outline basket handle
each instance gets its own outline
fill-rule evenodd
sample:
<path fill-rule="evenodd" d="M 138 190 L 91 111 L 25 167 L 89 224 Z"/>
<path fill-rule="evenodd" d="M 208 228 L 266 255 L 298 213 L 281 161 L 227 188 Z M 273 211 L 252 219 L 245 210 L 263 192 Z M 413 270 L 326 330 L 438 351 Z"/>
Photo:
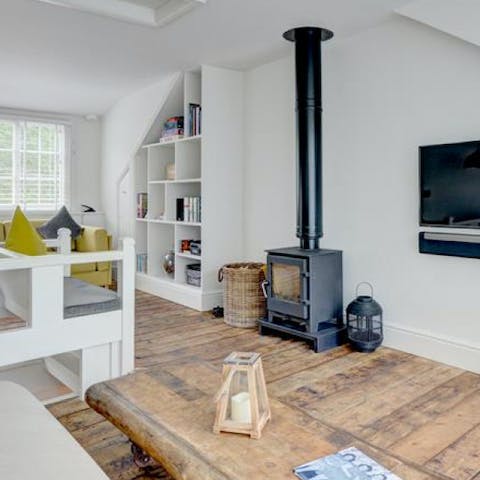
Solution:
<path fill-rule="evenodd" d="M 371 295 L 370 295 L 373 299 L 373 293 L 374 293 L 372 284 L 368 282 L 360 282 L 356 287 L 356 297 L 358 297 L 359 290 L 362 285 L 365 285 L 369 287 L 371 292 Z"/>
<path fill-rule="evenodd" d="M 218 282 L 222 283 L 221 282 L 223 281 L 224 275 L 223 267 L 221 267 L 218 271 Z"/>

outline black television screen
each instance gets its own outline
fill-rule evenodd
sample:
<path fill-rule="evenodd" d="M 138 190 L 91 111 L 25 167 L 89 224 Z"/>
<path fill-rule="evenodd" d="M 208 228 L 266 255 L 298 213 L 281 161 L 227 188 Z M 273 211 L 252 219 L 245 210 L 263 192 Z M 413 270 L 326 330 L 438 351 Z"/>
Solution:
<path fill-rule="evenodd" d="M 420 187 L 421 191 L 420 208 L 420 223 L 424 226 L 443 226 L 465 228 L 480 228 L 480 141 L 438 145 L 420 147 Z"/>

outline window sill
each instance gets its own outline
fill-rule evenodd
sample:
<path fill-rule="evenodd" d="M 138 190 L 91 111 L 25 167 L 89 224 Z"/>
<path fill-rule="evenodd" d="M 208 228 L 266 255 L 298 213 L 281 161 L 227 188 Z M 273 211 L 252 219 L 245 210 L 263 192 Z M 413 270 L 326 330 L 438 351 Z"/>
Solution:
<path fill-rule="evenodd" d="M 57 209 L 51 210 L 23 210 L 22 210 L 28 218 L 35 219 L 42 219 L 46 217 L 48 218 L 54 215 L 58 211 Z M 15 208 L 9 209 L 11 208 L 1 209 L 0 207 L 0 219 L 11 219 L 14 213 Z"/>

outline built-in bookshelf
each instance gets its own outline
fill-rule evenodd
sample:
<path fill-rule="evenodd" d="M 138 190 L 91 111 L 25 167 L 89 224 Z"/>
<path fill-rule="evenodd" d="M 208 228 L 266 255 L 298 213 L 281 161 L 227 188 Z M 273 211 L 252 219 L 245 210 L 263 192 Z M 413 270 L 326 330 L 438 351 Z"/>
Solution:
<path fill-rule="evenodd" d="M 135 162 L 135 185 L 136 195 L 147 193 L 147 210 L 138 212 L 135 223 L 137 253 L 138 257 L 137 288 L 199 310 L 207 310 L 222 303 L 221 287 L 217 279 L 218 269 L 225 263 L 241 260 L 242 248 L 241 209 L 242 135 L 243 75 L 239 72 L 213 67 L 203 67 L 198 71 L 185 73 L 178 78 L 161 108 L 146 142 L 137 154 Z M 169 117 L 184 115 L 184 137 L 166 141 L 160 141 L 161 126 Z M 189 265 L 201 265 L 201 285 L 188 285 L 186 272 Z M 172 275 L 163 268 L 165 254 L 174 251 L 176 269 Z M 182 250 L 183 240 L 201 241 L 201 254 Z"/>

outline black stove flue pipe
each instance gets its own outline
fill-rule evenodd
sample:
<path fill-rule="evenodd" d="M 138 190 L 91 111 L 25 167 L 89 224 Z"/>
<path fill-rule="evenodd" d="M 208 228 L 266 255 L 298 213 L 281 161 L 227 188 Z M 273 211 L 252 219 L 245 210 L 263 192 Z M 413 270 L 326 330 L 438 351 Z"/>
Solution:
<path fill-rule="evenodd" d="M 321 42 L 332 38 L 334 33 L 329 30 L 315 27 L 301 27 L 284 32 L 284 38 L 295 43 L 296 83 L 297 97 L 296 101 L 297 125 L 297 236 L 300 240 L 301 248 L 311 250 L 319 248 L 319 239 L 323 236 L 322 217 L 322 83 L 321 60 Z"/>

